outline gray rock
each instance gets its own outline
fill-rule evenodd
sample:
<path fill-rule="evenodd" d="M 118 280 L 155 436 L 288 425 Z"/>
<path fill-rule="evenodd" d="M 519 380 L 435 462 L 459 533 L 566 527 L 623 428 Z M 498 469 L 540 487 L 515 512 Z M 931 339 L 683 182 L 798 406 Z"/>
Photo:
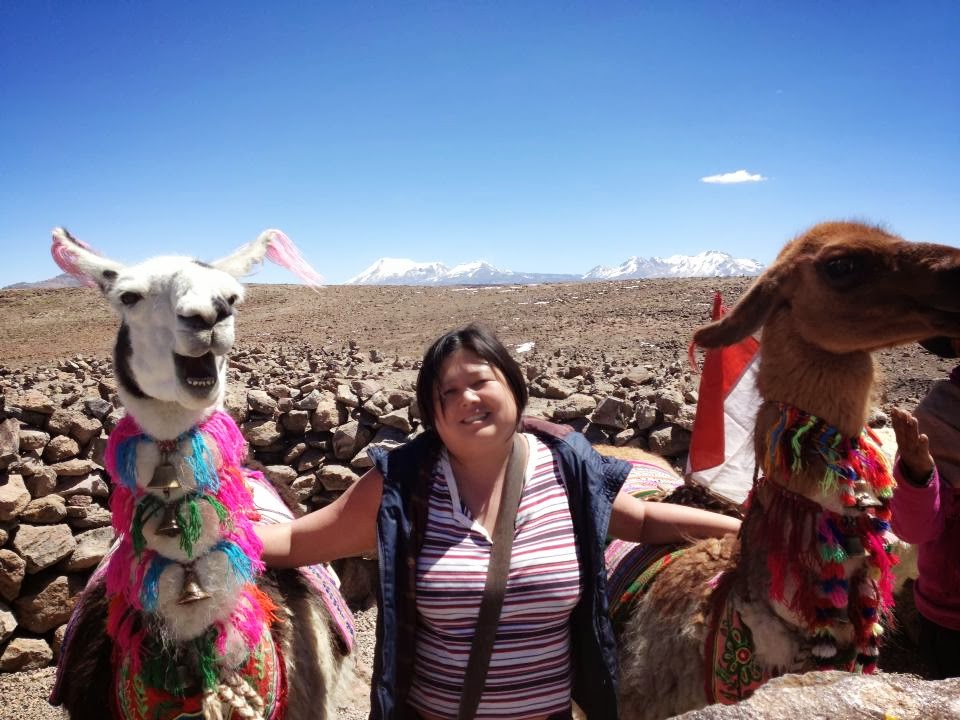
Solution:
<path fill-rule="evenodd" d="M 281 418 L 281 423 L 286 430 L 294 434 L 301 434 L 305 432 L 309 426 L 310 420 L 310 413 L 306 410 L 295 409 L 290 411 Z"/>
<path fill-rule="evenodd" d="M 107 497 L 109 494 L 109 487 L 102 477 L 97 473 L 93 473 L 84 477 L 69 477 L 65 480 L 57 483 L 56 493 L 65 498 L 80 494 L 95 497 Z"/>
<path fill-rule="evenodd" d="M 39 639 L 18 637 L 10 641 L 0 658 L 0 672 L 17 672 L 41 669 L 49 665 L 53 658 L 53 652 L 45 640 Z"/>
<path fill-rule="evenodd" d="M 53 464 L 74 458 L 80 453 L 80 447 L 76 440 L 68 436 L 62 435 L 58 435 L 53 437 L 43 450 L 43 459 L 47 462 Z"/>
<path fill-rule="evenodd" d="M 112 405 L 109 401 L 99 398 L 88 398 L 83 401 L 84 408 L 91 416 L 103 421 L 110 413 L 114 409 Z"/>
<path fill-rule="evenodd" d="M 323 394 L 318 390 L 314 389 L 305 396 L 299 399 L 294 405 L 297 409 L 306 413 L 308 417 L 310 412 L 315 411 L 323 398 Z"/>
<path fill-rule="evenodd" d="M 10 608 L 2 602 L 0 602 L 0 646 L 10 638 L 19 625 L 14 614 Z"/>
<path fill-rule="evenodd" d="M 544 375 L 537 380 L 542 392 L 541 397 L 556 400 L 563 400 L 568 398 L 576 392 L 576 387 L 553 375 Z"/>
<path fill-rule="evenodd" d="M 75 537 L 77 545 L 73 552 L 66 561 L 64 568 L 67 572 L 73 573 L 91 568 L 97 565 L 106 554 L 114 539 L 114 532 L 112 527 L 101 527 L 83 532 Z"/>
<path fill-rule="evenodd" d="M 64 623 L 68 620 L 74 606 L 77 595 L 83 586 L 75 575 L 73 583 L 66 575 L 58 575 L 41 583 L 33 593 L 23 595 L 12 603 L 22 626 L 31 632 L 45 633 Z"/>
<path fill-rule="evenodd" d="M 19 432 L 20 437 L 19 442 L 20 452 L 29 452 L 35 450 L 42 450 L 50 440 L 50 435 L 44 431 L 28 428 L 21 428 Z M 0 441 L 0 447 L 2 447 L 2 441 Z"/>
<path fill-rule="evenodd" d="M 341 384 L 337 386 L 335 394 L 335 401 L 347 407 L 352 408 L 359 407 L 360 403 L 357 397 L 349 385 Z"/>
<path fill-rule="evenodd" d="M 247 389 L 237 383 L 228 383 L 224 396 L 224 410 L 239 426 L 246 422 L 249 416 L 248 393 Z"/>
<path fill-rule="evenodd" d="M 60 495 L 52 494 L 31 501 L 19 516 L 21 521 L 34 524 L 57 524 L 66 518 L 66 508 L 64 500 Z"/>
<path fill-rule="evenodd" d="M 50 397 L 34 389 L 28 389 L 22 392 L 13 394 L 12 401 L 9 398 L 6 403 L 6 407 L 17 406 L 25 411 L 48 416 L 53 414 L 55 406 Z"/>
<path fill-rule="evenodd" d="M 83 447 L 94 438 L 99 436 L 103 427 L 102 423 L 98 418 L 90 417 L 79 411 L 75 411 L 71 413 L 71 422 L 70 435 Z"/>
<path fill-rule="evenodd" d="M 297 475 L 296 471 L 287 465 L 270 465 L 263 468 L 263 472 L 266 478 L 274 485 L 290 485 L 296 479 Z"/>
<path fill-rule="evenodd" d="M 251 411 L 255 413 L 272 417 L 277 408 L 277 401 L 266 392 L 262 390 L 250 390 L 247 394 L 247 402 Z"/>
<path fill-rule="evenodd" d="M 654 426 L 658 420 L 658 411 L 655 406 L 645 402 L 637 403 L 634 418 L 634 424 L 638 430 L 645 430 Z"/>
<path fill-rule="evenodd" d="M 665 421 L 670 422 L 677 416 L 684 404 L 683 393 L 677 388 L 672 386 L 662 389 L 657 395 L 656 404 L 658 408 L 663 414 Z"/>
<path fill-rule="evenodd" d="M 893 673 L 862 675 L 836 671 L 786 675 L 769 681 L 749 698 L 734 705 L 714 705 L 677 716 L 676 720 L 795 720 L 799 718 L 839 720 L 864 720 L 868 718 L 910 720 L 954 720 L 960 717 L 960 678 L 937 681 L 925 681 L 916 676 Z"/>
<path fill-rule="evenodd" d="M 368 427 L 356 421 L 352 421 L 338 427 L 333 436 L 333 446 L 334 456 L 340 460 L 351 460 L 358 450 L 368 444 L 372 437 L 372 433 Z"/>
<path fill-rule="evenodd" d="M 280 441 L 283 436 L 282 430 L 276 421 L 269 419 L 260 419 L 258 420 L 251 420 L 243 425 L 242 431 L 249 444 L 255 447 L 263 448 L 274 444 Z"/>
<path fill-rule="evenodd" d="M 0 473 L 0 523 L 16 519 L 30 501 L 30 495 L 24 483 L 22 476 L 14 474 L 4 476 Z"/>
<path fill-rule="evenodd" d="M 593 396 L 581 393 L 575 393 L 566 398 L 563 402 L 558 403 L 553 410 L 553 419 L 561 422 L 575 418 L 589 416 L 597 407 L 597 401 Z"/>
<path fill-rule="evenodd" d="M 12 417 L 0 422 L 0 470 L 7 468 L 12 463 L 18 459 L 21 446 L 20 424 L 18 420 Z"/>
<path fill-rule="evenodd" d="M 648 440 L 650 451 L 665 457 L 674 457 L 689 450 L 691 433 L 671 423 L 654 429 L 649 433 Z"/>
<path fill-rule="evenodd" d="M 11 550 L 0 548 L 0 597 L 10 601 L 16 598 L 19 594 L 21 586 L 26 574 L 26 561 Z M 4 639 L 0 637 L 0 643 Z"/>
<path fill-rule="evenodd" d="M 57 484 L 57 476 L 54 470 L 46 466 L 40 466 L 36 470 L 33 475 L 24 478 L 24 483 L 32 498 L 41 498 L 55 492 Z"/>
<path fill-rule="evenodd" d="M 613 397 L 608 396 L 601 401 L 589 419 L 592 423 L 619 430 L 625 429 L 629 426 L 634 414 L 634 407 L 632 403 Z"/>
<path fill-rule="evenodd" d="M 328 396 L 323 396 L 311 416 L 310 424 L 312 429 L 319 432 L 332 430 L 335 427 L 340 424 L 340 412 L 338 407 L 336 401 Z"/>
<path fill-rule="evenodd" d="M 409 418 L 409 411 L 405 408 L 397 409 L 383 415 L 379 418 L 381 423 L 385 426 L 393 428 L 405 434 L 409 434 L 413 428 Z"/>
<path fill-rule="evenodd" d="M 297 464 L 297 472 L 301 474 L 309 472 L 314 472 L 321 467 L 325 458 L 325 453 L 317 449 L 310 448 L 301 456 Z"/>
<path fill-rule="evenodd" d="M 331 464 L 326 464 L 317 472 L 317 478 L 325 490 L 340 492 L 349 488 L 361 477 L 347 467 L 341 465 Z"/>
<path fill-rule="evenodd" d="M 653 380 L 653 373 L 643 368 L 634 368 L 624 375 L 620 380 L 621 386 L 628 388 L 635 387 L 649 383 Z"/>
<path fill-rule="evenodd" d="M 28 574 L 35 573 L 58 562 L 72 553 L 76 546 L 76 542 L 69 526 L 65 524 L 59 524 L 50 526 L 21 525 L 18 530 L 12 542 L 12 549 L 26 561 L 26 569 Z"/>
<path fill-rule="evenodd" d="M 73 529 L 81 531 L 101 527 L 110 526 L 112 521 L 112 516 L 109 510 L 97 504 L 91 504 L 86 506 L 67 506 L 67 522 Z M 90 496 L 78 495 L 71 498 L 72 499 L 82 497 L 90 499 Z"/>
<path fill-rule="evenodd" d="M 92 460 L 79 458 L 76 458 L 49 465 L 59 477 L 79 477 L 88 475 L 96 470 L 100 469 Z"/>

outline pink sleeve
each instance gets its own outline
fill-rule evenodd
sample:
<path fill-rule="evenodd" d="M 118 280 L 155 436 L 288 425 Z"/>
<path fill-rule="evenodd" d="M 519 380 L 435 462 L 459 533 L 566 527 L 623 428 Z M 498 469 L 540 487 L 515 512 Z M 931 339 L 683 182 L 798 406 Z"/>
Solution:
<path fill-rule="evenodd" d="M 904 478 L 899 457 L 894 467 L 894 474 L 897 484 L 891 503 L 891 526 L 894 533 L 901 539 L 910 543 L 923 543 L 936 538 L 942 530 L 944 522 L 941 512 L 941 502 L 940 497 L 941 485 L 939 475 L 935 466 L 929 483 L 921 488 L 913 485 Z"/>

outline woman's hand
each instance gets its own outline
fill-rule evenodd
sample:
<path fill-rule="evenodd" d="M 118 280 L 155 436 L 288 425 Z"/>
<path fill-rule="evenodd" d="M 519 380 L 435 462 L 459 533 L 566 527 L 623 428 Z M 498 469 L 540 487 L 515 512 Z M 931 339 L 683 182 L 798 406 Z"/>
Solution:
<path fill-rule="evenodd" d="M 912 484 L 918 486 L 925 486 L 929 481 L 934 468 L 934 460 L 929 451 L 929 443 L 927 435 L 920 433 L 916 418 L 910 413 L 899 408 L 893 408 L 891 412 L 893 427 L 896 437 L 901 468 L 906 479 Z"/>

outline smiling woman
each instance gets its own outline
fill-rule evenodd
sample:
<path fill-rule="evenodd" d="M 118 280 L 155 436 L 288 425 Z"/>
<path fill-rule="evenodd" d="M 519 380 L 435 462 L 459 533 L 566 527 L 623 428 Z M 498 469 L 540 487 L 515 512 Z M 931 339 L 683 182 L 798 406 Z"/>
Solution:
<path fill-rule="evenodd" d="M 573 698 L 590 718 L 617 719 L 616 654 L 605 598 L 604 547 L 607 533 L 633 541 L 668 542 L 687 537 L 719 536 L 737 530 L 739 521 L 695 509 L 646 503 L 618 492 L 631 467 L 627 462 L 599 456 L 584 437 L 569 428 L 521 417 L 528 396 L 522 370 L 495 336 L 483 327 L 471 325 L 442 335 L 425 353 L 417 382 L 417 398 L 425 431 L 400 449 L 373 452 L 375 467 L 334 503 L 291 523 L 259 529 L 267 564 L 296 565 L 378 550 L 380 578 L 376 658 L 371 697 L 371 718 L 570 718 Z M 475 660 L 474 638 L 487 634 L 478 628 L 488 592 L 488 577 L 502 552 L 502 542 L 509 546 L 501 608 L 491 627 L 492 647 L 487 668 Z M 466 689 L 481 688 L 475 714 L 464 714 Z M 496 532 L 515 515 L 502 540 Z"/>

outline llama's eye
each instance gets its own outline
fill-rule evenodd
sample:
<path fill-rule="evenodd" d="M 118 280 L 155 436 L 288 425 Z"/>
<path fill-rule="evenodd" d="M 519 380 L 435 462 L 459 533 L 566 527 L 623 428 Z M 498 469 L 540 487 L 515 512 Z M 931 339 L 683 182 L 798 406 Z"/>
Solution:
<path fill-rule="evenodd" d="M 142 299 L 142 295 L 138 293 L 129 291 L 121 294 L 120 297 L 120 301 L 126 306 L 132 306 Z"/>
<path fill-rule="evenodd" d="M 835 278 L 841 278 L 849 275 L 853 273 L 855 269 L 855 263 L 852 258 L 846 257 L 842 257 L 830 261 L 825 265 L 825 269 L 828 275 Z"/>
<path fill-rule="evenodd" d="M 234 294 L 235 295 L 230 295 L 227 299 L 227 303 L 231 306 L 233 306 L 236 302 L 238 298 L 238 296 Z"/>
<path fill-rule="evenodd" d="M 820 268 L 826 281 L 838 289 L 842 289 L 857 283 L 868 269 L 869 265 L 862 257 L 847 255 L 830 259 L 823 263 Z"/>

